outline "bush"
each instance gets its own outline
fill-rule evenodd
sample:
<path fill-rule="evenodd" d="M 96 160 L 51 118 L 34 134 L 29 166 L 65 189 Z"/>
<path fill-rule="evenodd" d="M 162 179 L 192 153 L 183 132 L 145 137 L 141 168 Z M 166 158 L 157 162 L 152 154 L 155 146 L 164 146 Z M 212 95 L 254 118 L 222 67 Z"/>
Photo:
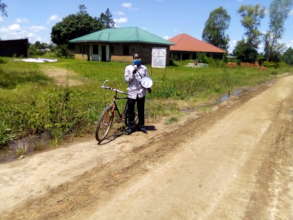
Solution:
<path fill-rule="evenodd" d="M 54 52 L 57 57 L 64 58 L 72 58 L 73 56 L 73 55 L 70 50 L 69 50 L 67 45 L 61 45 L 57 46 L 54 50 Z"/>
<path fill-rule="evenodd" d="M 236 46 L 233 52 L 233 54 L 237 56 L 237 60 L 238 59 L 242 62 L 246 62 L 255 63 L 256 59 L 257 61 L 258 54 L 257 50 L 253 47 L 251 46 L 243 40 L 239 41 L 238 41 Z"/>
<path fill-rule="evenodd" d="M 284 53 L 283 58 L 284 62 L 285 62 L 289 65 L 293 65 L 293 48 L 289 47 L 291 48 L 287 48 L 289 49 Z"/>
<path fill-rule="evenodd" d="M 279 67 L 279 63 L 275 62 L 272 62 L 266 61 L 263 63 L 263 67 L 264 66 L 268 68 L 278 68 Z"/>
<path fill-rule="evenodd" d="M 89 89 L 84 88 L 80 89 L 62 88 L 53 86 L 43 87 L 36 87 L 26 86 L 10 93 L 2 91 L 2 95 L 0 97 L 0 116 L 1 120 L 0 127 L 0 144 L 3 145 L 12 140 L 27 136 L 28 135 L 40 134 L 47 132 L 55 139 L 60 139 L 65 135 L 73 133 L 77 134 L 81 133 L 95 123 L 99 113 L 105 105 L 100 104 L 105 102 L 102 100 L 96 101 L 98 98 L 93 88 Z"/>

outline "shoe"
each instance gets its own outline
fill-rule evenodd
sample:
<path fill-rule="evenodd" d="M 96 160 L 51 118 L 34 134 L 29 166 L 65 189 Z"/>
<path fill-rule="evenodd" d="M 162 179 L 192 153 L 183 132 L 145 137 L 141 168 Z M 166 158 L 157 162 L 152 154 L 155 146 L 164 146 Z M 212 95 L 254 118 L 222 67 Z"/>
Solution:
<path fill-rule="evenodd" d="M 128 129 L 125 129 L 125 133 L 128 135 L 132 134 L 134 131 L 134 130 L 130 128 L 126 128 Z"/>
<path fill-rule="evenodd" d="M 144 127 L 140 127 L 138 130 L 146 134 L 148 133 L 146 128 Z"/>

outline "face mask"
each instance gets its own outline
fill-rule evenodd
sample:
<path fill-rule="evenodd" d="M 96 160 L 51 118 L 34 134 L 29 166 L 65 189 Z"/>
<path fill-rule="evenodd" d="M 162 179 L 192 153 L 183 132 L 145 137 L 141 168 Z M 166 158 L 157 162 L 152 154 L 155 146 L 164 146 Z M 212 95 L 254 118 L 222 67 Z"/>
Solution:
<path fill-rule="evenodd" d="M 138 66 L 142 65 L 140 64 L 142 63 L 140 59 L 138 60 L 133 60 L 133 64 Z"/>

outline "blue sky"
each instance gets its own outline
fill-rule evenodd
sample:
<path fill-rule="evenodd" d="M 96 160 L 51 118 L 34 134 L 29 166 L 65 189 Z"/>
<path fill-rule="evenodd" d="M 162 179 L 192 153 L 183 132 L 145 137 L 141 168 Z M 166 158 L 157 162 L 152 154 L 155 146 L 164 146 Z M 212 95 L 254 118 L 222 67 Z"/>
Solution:
<path fill-rule="evenodd" d="M 118 26 L 122 27 L 127 26 L 138 26 L 165 38 L 174 36 L 180 33 L 186 33 L 200 39 L 204 25 L 211 11 L 219 6 L 223 6 L 231 16 L 231 23 L 228 31 L 231 41 L 231 49 L 235 44 L 239 40 L 243 37 L 244 30 L 240 23 L 240 18 L 237 12 L 238 8 L 243 4 L 260 4 L 268 8 L 271 0 L 179 0 L 82 0 L 1 0 L 8 5 L 8 17 L 0 17 L 0 39 L 7 39 L 28 37 L 32 43 L 37 40 L 46 42 L 50 42 L 50 34 L 52 26 L 59 21 L 65 16 L 78 11 L 78 4 L 86 4 L 89 13 L 93 16 L 98 16 L 109 7 Z M 286 30 L 283 36 L 282 42 L 289 46 L 293 46 L 293 9 L 285 25 Z M 260 31 L 266 31 L 268 23 L 268 14 L 260 27 Z"/>

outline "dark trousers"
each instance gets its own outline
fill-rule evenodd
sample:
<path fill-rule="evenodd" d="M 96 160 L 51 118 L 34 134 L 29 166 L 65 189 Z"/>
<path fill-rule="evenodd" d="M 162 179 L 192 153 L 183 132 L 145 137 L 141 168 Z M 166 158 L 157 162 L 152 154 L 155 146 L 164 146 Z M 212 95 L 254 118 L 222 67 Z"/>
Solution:
<path fill-rule="evenodd" d="M 137 104 L 138 118 L 139 120 L 138 125 L 139 127 L 143 127 L 144 125 L 144 111 L 145 101 L 145 97 L 141 98 L 133 99 L 128 98 L 127 103 L 126 116 L 127 123 L 129 128 L 134 129 L 135 127 L 135 121 L 134 123 L 135 115 L 135 104 Z"/>

